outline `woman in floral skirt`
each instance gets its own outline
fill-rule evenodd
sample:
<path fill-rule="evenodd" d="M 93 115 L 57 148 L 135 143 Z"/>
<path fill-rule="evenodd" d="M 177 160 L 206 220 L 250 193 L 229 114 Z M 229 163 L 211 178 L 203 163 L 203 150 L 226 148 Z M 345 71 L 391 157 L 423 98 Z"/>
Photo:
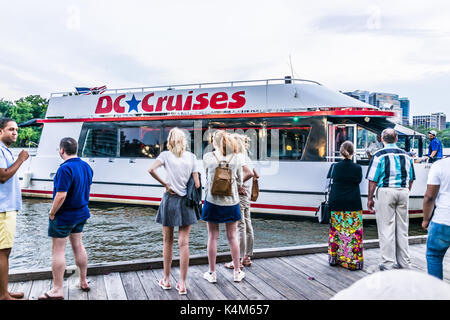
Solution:
<path fill-rule="evenodd" d="M 351 161 L 354 153 L 354 146 L 350 141 L 346 141 L 341 145 L 340 152 L 344 160 L 331 166 L 327 178 L 331 178 L 332 182 L 329 198 L 329 204 L 331 213 L 328 250 L 329 264 L 333 266 L 339 265 L 350 270 L 359 270 L 363 268 L 363 235 L 362 206 L 359 185 L 362 180 L 362 170 L 360 165 Z"/>

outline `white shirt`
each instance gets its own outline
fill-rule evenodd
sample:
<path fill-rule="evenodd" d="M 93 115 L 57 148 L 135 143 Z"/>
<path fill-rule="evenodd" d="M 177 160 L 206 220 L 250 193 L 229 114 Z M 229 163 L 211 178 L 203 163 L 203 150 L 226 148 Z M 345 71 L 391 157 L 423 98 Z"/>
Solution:
<path fill-rule="evenodd" d="M 433 222 L 450 226 L 450 157 L 434 162 L 429 172 L 427 184 L 440 186 L 439 192 L 435 202 L 436 209 L 432 218 Z"/>
<path fill-rule="evenodd" d="M 166 181 L 169 186 L 174 192 L 180 196 L 186 196 L 187 183 L 190 177 L 193 172 L 199 172 L 196 158 L 194 154 L 188 151 L 184 151 L 180 158 L 176 157 L 171 151 L 164 151 L 155 159 L 160 161 L 166 170 Z"/>
<path fill-rule="evenodd" d="M 212 195 L 210 191 L 212 186 L 215 170 L 219 165 L 218 161 L 214 156 L 213 152 L 209 152 L 204 155 L 203 162 L 204 168 L 206 175 L 206 196 L 205 200 L 211 203 L 222 206 L 229 206 L 238 204 L 239 202 L 238 185 L 242 185 L 242 157 L 236 154 L 230 154 L 225 157 L 217 151 L 214 151 L 219 161 L 229 162 L 229 166 L 232 172 L 232 196 L 226 196 Z"/>
<path fill-rule="evenodd" d="M 253 171 L 253 167 L 252 162 L 248 155 L 244 154 L 240 154 L 242 157 L 242 166 L 246 166 L 252 173 Z M 253 179 L 251 178 L 244 182 L 243 181 L 243 186 L 247 192 L 247 195 L 249 195 L 251 190 L 252 182 Z"/>

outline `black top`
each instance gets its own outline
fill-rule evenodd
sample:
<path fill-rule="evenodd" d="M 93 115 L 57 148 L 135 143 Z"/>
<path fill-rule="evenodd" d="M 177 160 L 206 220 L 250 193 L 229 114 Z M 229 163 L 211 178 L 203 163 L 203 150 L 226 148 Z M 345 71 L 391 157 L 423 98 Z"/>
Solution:
<path fill-rule="evenodd" d="M 342 161 L 331 166 L 327 176 L 328 179 L 332 170 L 332 183 L 329 198 L 330 211 L 357 211 L 362 210 L 361 198 L 359 185 L 362 180 L 362 170 L 360 165 L 355 163 L 348 159 Z"/>

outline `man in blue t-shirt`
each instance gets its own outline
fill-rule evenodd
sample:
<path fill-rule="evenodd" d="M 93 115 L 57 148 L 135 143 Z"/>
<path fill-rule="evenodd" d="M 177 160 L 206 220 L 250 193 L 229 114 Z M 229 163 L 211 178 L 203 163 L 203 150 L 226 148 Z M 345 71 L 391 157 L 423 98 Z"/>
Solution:
<path fill-rule="evenodd" d="M 89 291 L 89 288 L 86 277 L 87 269 L 87 256 L 86 251 L 82 243 L 82 233 L 84 225 L 90 216 L 89 208 L 88 208 L 90 189 L 92 182 L 93 171 L 89 165 L 77 157 L 77 153 L 78 145 L 75 139 L 68 137 L 61 140 L 59 154 L 64 161 L 60 166 L 54 178 L 53 201 L 52 206 L 49 212 L 49 221 L 48 234 L 52 239 L 53 244 L 52 251 L 53 258 L 52 260 L 53 288 L 38 298 L 41 300 L 48 300 L 63 299 L 63 286 L 64 274 L 66 266 L 65 259 L 65 250 L 67 238 L 70 240 L 73 250 L 76 264 L 80 270 L 80 279 L 79 288 L 84 291 Z"/>
<path fill-rule="evenodd" d="M 443 158 L 443 147 L 441 141 L 436 137 L 436 133 L 437 134 L 435 130 L 430 130 L 428 133 L 428 137 L 430 141 L 430 143 L 428 149 L 428 153 L 427 157 L 428 157 L 430 163 L 434 162 Z"/>

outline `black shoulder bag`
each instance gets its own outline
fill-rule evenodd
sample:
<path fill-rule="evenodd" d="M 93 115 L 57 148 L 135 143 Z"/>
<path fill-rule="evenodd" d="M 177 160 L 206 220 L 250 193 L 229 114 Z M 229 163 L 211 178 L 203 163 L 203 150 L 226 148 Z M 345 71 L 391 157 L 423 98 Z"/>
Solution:
<path fill-rule="evenodd" d="M 330 222 L 330 218 L 331 214 L 330 210 L 328 197 L 331 189 L 332 181 L 332 176 L 334 168 L 334 163 L 331 168 L 330 178 L 330 182 L 328 186 L 327 190 L 325 193 L 325 201 L 322 202 L 320 206 L 317 210 L 315 215 L 318 217 L 318 222 L 321 224 L 329 224 Z"/>

